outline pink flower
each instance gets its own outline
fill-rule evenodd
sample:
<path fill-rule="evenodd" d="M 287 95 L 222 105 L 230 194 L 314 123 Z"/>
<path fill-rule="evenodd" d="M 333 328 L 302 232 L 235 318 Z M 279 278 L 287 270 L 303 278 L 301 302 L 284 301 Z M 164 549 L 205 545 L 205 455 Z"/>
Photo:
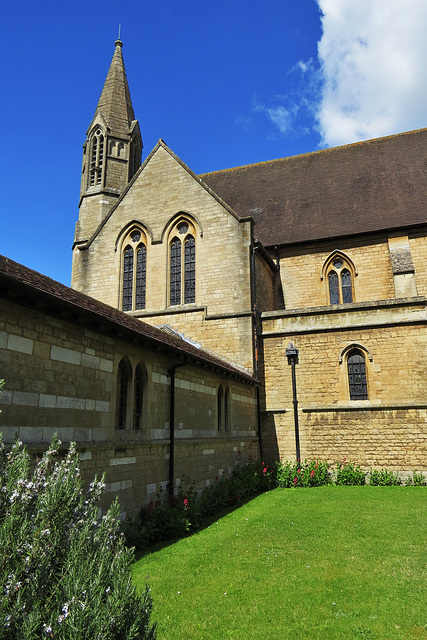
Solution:
<path fill-rule="evenodd" d="M 186 497 L 183 502 L 184 506 L 184 509 L 188 509 L 188 500 Z"/>
<path fill-rule="evenodd" d="M 315 470 L 313 469 L 310 474 L 310 477 L 313 478 L 315 474 Z"/>
<path fill-rule="evenodd" d="M 267 469 L 266 466 L 263 470 L 263 473 L 266 474 L 267 473 Z"/>
<path fill-rule="evenodd" d="M 296 478 L 295 476 L 293 483 L 295 486 L 297 484 L 298 480 L 297 476 Z"/>

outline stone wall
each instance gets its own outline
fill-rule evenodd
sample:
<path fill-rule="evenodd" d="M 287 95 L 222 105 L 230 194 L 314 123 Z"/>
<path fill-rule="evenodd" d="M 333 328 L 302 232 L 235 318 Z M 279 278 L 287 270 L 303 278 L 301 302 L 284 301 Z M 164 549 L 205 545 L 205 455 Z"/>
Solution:
<path fill-rule="evenodd" d="M 167 350 L 151 349 L 124 337 L 110 335 L 104 330 L 89 329 L 85 320 L 30 309 L 3 299 L 0 314 L 0 378 L 5 378 L 5 386 L 0 399 L 0 423 L 6 442 L 11 442 L 16 435 L 35 453 L 41 452 L 56 431 L 64 443 L 75 440 L 81 453 L 83 478 L 88 482 L 95 474 L 105 473 L 109 500 L 118 494 L 123 512 L 129 512 L 154 498 L 169 479 L 170 366 L 180 360 Z M 175 391 L 175 463 L 174 484 L 177 488 L 184 478 L 200 489 L 220 475 L 229 473 L 239 461 L 243 463 L 258 457 L 256 397 L 254 386 L 224 373 L 220 370 L 187 365 L 176 370 Z M 119 363 L 123 358 L 128 362 L 130 373 L 128 390 L 126 428 L 116 429 L 117 371 Z M 133 422 L 133 381 L 137 365 L 142 367 L 144 375 L 142 426 L 135 430 Z M 217 394 L 220 385 L 229 391 L 229 414 L 228 431 L 218 431 Z"/>
<path fill-rule="evenodd" d="M 301 457 L 317 457 L 331 461 L 349 457 L 364 466 L 386 466 L 395 470 L 426 469 L 427 451 L 426 397 L 427 367 L 426 298 L 407 299 L 295 311 L 264 313 L 262 317 L 263 333 L 263 357 L 262 366 L 265 388 L 262 425 L 264 448 L 273 456 L 295 457 L 295 446 L 291 372 L 286 356 L 286 348 L 291 340 L 299 350 L 299 362 L 296 368 L 300 429 Z M 350 400 L 345 352 L 353 345 L 360 347 L 365 354 L 368 394 L 368 400 Z"/>

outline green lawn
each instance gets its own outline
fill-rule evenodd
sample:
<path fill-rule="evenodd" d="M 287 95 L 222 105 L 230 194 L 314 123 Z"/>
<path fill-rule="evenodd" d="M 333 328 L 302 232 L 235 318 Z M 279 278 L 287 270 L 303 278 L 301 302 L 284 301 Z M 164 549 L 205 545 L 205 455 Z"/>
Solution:
<path fill-rule="evenodd" d="M 134 579 L 137 585 L 150 584 L 154 601 L 153 619 L 158 622 L 158 640 L 210 640 L 230 638 L 242 640 L 338 640 L 363 639 L 394 640 L 427 639 L 427 487 L 345 487 L 327 486 L 313 489 L 278 489 L 260 496 L 224 517 L 201 532 L 143 557 L 134 566 Z"/>

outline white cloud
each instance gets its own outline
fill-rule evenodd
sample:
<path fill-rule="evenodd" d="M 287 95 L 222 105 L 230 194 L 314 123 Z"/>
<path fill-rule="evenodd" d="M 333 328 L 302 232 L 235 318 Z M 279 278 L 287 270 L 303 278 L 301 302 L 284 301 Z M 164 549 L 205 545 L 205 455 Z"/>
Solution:
<path fill-rule="evenodd" d="M 319 60 L 321 67 L 322 91 L 317 114 L 319 128 L 323 146 L 334 146 L 359 140 L 372 138 L 426 126 L 427 100 L 427 0 L 316 0 L 322 12 L 323 35 L 318 45 Z"/>

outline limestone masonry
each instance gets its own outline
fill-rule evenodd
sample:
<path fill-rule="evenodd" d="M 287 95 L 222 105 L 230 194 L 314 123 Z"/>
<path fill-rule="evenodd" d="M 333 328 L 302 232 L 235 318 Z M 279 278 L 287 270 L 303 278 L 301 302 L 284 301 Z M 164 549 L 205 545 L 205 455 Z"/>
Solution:
<path fill-rule="evenodd" d="M 299 351 L 295 369 L 301 457 L 336 461 L 345 457 L 367 468 L 384 467 L 398 471 L 427 470 L 427 352 L 426 129 L 284 159 L 196 176 L 161 139 L 141 165 L 142 137 L 132 104 L 122 56 L 122 43 L 117 40 L 110 69 L 84 144 L 79 213 L 73 247 L 72 289 L 65 287 L 5 258 L 0 258 L 0 375 L 6 382 L 0 401 L 2 428 L 6 442 L 18 435 L 36 455 L 57 431 L 64 442 L 77 441 L 84 477 L 106 473 L 107 501 L 118 494 L 123 513 L 130 513 L 162 492 L 194 484 L 200 490 L 248 460 L 293 458 L 296 450 L 289 343 Z"/>

